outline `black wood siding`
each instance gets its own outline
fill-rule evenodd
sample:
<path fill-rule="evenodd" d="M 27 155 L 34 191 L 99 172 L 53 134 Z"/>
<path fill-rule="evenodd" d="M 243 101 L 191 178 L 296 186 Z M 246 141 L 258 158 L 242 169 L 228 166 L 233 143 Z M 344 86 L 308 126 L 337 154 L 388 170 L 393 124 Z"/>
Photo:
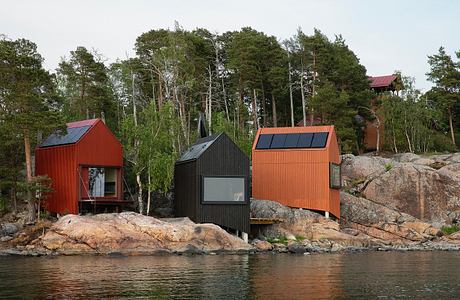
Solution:
<path fill-rule="evenodd" d="M 233 142 L 227 135 L 221 133 L 212 144 L 197 160 L 178 163 L 175 167 L 175 212 L 176 216 L 187 216 L 196 222 L 204 223 L 208 222 L 249 233 L 250 232 L 249 179 L 250 172 L 249 165 L 249 159 Z M 201 200 L 202 194 L 202 183 L 201 181 L 203 176 L 244 176 L 246 183 L 246 201 L 242 204 L 203 204 Z"/>
<path fill-rule="evenodd" d="M 199 187 L 196 183 L 197 174 L 196 173 L 196 161 L 192 161 L 185 163 L 179 163 L 175 165 L 174 180 L 174 212 L 175 216 L 180 217 L 189 217 L 191 220 L 196 221 L 196 202 L 199 201 L 199 196 L 198 198 L 200 192 Z"/>
<path fill-rule="evenodd" d="M 249 233 L 250 229 L 249 185 L 249 159 L 233 142 L 233 141 L 224 134 L 218 138 L 202 156 L 200 156 L 197 162 L 197 172 L 199 175 L 199 183 L 201 188 L 201 176 L 244 176 L 246 183 L 246 200 L 244 204 L 202 204 L 201 199 L 201 190 L 200 192 L 200 201 L 197 202 L 197 218 L 202 222 L 209 222 L 234 229 Z"/>

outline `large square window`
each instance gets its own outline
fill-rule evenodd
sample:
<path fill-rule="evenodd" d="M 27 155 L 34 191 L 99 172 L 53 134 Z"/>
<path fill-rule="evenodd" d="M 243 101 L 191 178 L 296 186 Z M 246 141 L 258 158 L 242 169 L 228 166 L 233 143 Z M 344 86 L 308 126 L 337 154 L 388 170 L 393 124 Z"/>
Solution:
<path fill-rule="evenodd" d="M 89 197 L 112 197 L 116 196 L 117 186 L 117 168 L 108 168 L 90 167 L 88 169 L 89 185 L 88 183 L 89 189 Z"/>
<path fill-rule="evenodd" d="M 230 203 L 241 203 L 245 202 L 245 177 L 203 177 L 203 202 Z"/>

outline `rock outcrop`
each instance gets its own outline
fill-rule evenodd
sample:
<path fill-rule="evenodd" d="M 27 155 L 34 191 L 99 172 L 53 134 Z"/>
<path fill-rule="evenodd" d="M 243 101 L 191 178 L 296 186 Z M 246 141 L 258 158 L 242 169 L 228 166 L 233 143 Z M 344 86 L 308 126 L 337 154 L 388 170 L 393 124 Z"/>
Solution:
<path fill-rule="evenodd" d="M 187 218 L 161 220 L 131 212 L 126 212 L 118 214 L 101 214 L 93 216 L 87 216 L 67 215 L 59 219 L 44 236 L 33 241 L 26 249 L 40 252 L 50 252 L 67 255 L 76 254 L 107 254 L 116 253 L 133 255 L 138 254 L 173 253 L 188 253 L 231 252 L 250 251 L 252 247 L 240 239 L 228 233 L 216 225 L 212 224 L 195 224 Z"/>
<path fill-rule="evenodd" d="M 440 230 L 410 215 L 389 208 L 382 205 L 363 198 L 359 198 L 343 192 L 341 194 L 341 223 L 343 228 L 350 228 L 382 241 L 384 243 L 396 243 L 425 242 L 436 238 L 442 235 Z"/>
<path fill-rule="evenodd" d="M 429 223 L 437 227 L 456 221 L 460 207 L 460 163 L 456 162 L 460 159 L 460 154 L 442 155 L 426 157 L 406 153 L 397 155 L 388 159 L 379 157 L 344 155 L 342 169 L 346 189 L 352 193 L 356 194 L 392 209 L 403 212 Z"/>

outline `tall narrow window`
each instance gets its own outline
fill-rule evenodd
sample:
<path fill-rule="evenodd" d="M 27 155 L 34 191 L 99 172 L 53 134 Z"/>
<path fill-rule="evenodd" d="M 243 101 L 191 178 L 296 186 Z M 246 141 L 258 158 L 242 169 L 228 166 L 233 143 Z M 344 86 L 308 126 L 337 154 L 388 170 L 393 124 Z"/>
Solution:
<path fill-rule="evenodd" d="M 339 189 L 341 188 L 341 170 L 340 165 L 334 163 L 330 163 L 330 188 Z"/>

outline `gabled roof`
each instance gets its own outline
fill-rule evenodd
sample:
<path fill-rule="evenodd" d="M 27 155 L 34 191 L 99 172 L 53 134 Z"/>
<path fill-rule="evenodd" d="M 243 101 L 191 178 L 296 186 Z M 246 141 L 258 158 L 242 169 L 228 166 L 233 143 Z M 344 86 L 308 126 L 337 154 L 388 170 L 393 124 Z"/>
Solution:
<path fill-rule="evenodd" d="M 186 152 L 184 152 L 180 159 L 176 162 L 182 162 L 187 161 L 194 160 L 198 159 L 212 144 L 224 133 L 221 133 L 198 139 L 193 145 L 188 148 Z"/>
<path fill-rule="evenodd" d="M 95 125 L 100 119 L 89 119 L 91 120 L 86 120 L 68 123 L 67 124 L 67 132 L 63 135 L 62 133 L 58 132 L 51 134 L 39 147 L 41 148 L 72 144 L 77 142 L 89 131 L 91 127 Z"/>
<path fill-rule="evenodd" d="M 370 86 L 371 88 L 375 88 L 388 87 L 396 80 L 397 80 L 397 76 L 395 75 L 384 75 L 386 76 L 381 76 L 369 77 L 370 82 L 371 80 Z"/>

